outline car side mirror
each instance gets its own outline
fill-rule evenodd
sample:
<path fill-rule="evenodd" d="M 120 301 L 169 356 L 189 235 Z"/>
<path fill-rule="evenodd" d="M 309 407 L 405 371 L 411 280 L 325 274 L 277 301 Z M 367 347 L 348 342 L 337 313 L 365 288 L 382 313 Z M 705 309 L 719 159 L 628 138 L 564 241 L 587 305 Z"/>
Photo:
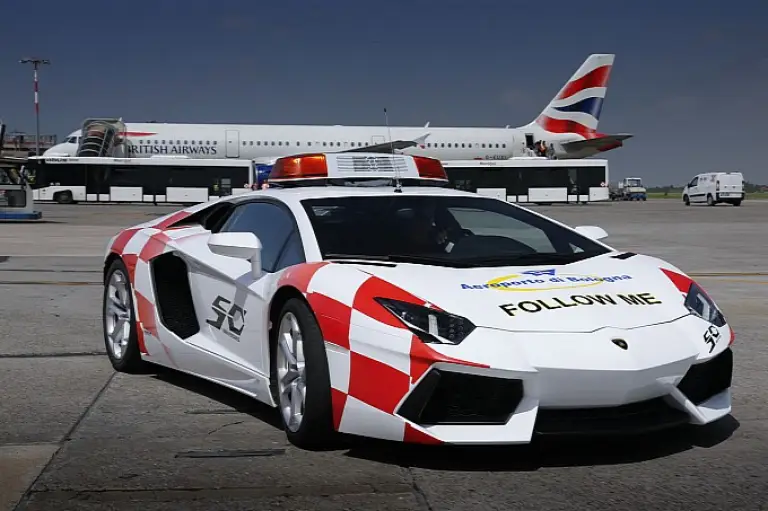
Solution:
<path fill-rule="evenodd" d="M 261 254 L 262 244 L 256 235 L 250 232 L 226 232 L 224 233 L 215 233 L 211 235 L 208 241 L 208 248 L 215 254 L 228 257 L 247 260 L 251 262 L 253 279 L 258 279 L 262 274 Z"/>
<path fill-rule="evenodd" d="M 594 240 L 599 240 L 608 237 L 608 233 L 602 228 L 598 226 L 579 226 L 575 227 L 575 231 L 584 236 Z"/>

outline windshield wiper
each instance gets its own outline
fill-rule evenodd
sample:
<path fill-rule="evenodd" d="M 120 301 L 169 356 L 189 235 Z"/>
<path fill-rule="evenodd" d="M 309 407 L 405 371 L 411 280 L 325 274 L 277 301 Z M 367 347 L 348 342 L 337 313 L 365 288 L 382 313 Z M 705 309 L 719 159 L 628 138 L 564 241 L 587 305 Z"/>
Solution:
<path fill-rule="evenodd" d="M 576 253 L 537 253 L 515 254 L 504 254 L 461 258 L 461 262 L 473 264 L 501 264 L 505 265 L 528 264 L 567 263 L 578 261 L 599 255 L 603 252 L 588 251 Z"/>
<path fill-rule="evenodd" d="M 466 263 L 463 261 L 456 261 L 445 257 L 435 256 L 411 255 L 378 255 L 342 254 L 332 253 L 324 255 L 326 260 L 330 260 L 334 259 L 341 260 L 377 261 L 382 262 L 405 263 L 436 265 L 444 265 L 454 267 L 471 267 L 472 263 Z"/>

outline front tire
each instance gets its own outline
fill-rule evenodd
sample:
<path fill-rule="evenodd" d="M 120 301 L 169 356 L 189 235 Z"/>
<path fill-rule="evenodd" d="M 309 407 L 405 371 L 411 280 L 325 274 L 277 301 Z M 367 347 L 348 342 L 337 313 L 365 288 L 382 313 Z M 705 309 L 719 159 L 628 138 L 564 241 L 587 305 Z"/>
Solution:
<path fill-rule="evenodd" d="M 298 447 L 306 449 L 317 449 L 327 447 L 331 442 L 334 435 L 330 377 L 323 336 L 314 314 L 303 300 L 291 297 L 283 306 L 276 326 L 273 347 L 273 377 L 276 384 L 276 399 L 283 428 L 290 442 Z"/>
<path fill-rule="evenodd" d="M 685 206 L 689 206 L 690 205 L 690 201 L 688 195 L 684 195 L 683 200 Z"/>
<path fill-rule="evenodd" d="M 103 295 L 103 334 L 107 354 L 114 369 L 119 372 L 134 373 L 144 372 L 148 365 L 141 357 L 138 340 L 138 333 L 131 285 L 127 268 L 121 259 L 116 259 L 110 266 L 105 279 Z"/>

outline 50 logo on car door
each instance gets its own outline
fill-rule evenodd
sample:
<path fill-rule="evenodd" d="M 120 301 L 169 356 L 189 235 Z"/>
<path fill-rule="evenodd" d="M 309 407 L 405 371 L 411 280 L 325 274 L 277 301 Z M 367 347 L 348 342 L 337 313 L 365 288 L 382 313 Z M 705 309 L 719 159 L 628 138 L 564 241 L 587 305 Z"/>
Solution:
<path fill-rule="evenodd" d="M 207 323 L 230 337 L 236 341 L 240 342 L 240 338 L 245 326 L 245 318 L 247 311 L 229 300 L 221 296 L 217 296 L 213 302 L 211 307 L 215 316 L 206 320 Z"/>

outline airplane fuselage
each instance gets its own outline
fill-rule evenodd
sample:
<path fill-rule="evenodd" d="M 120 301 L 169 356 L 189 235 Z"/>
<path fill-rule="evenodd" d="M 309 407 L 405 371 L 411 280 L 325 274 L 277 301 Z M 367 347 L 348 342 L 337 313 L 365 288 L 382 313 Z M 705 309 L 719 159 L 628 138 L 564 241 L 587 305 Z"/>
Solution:
<path fill-rule="evenodd" d="M 427 156 L 442 160 L 499 159 L 534 155 L 532 149 L 542 149 L 538 144 L 543 141 L 552 158 L 584 158 L 619 147 L 630 134 L 606 135 L 596 131 L 614 59 L 614 54 L 591 54 L 583 63 L 534 120 L 524 125 L 513 128 L 459 127 L 424 127 L 276 125 L 123 123 L 120 119 L 121 140 L 109 155 L 103 154 L 102 138 L 90 143 L 82 154 L 98 154 L 103 156 L 134 157 L 172 156 L 202 158 L 270 159 L 299 153 L 361 150 L 384 151 L 391 145 L 405 154 Z M 46 151 L 45 156 L 74 156 L 78 153 L 79 130 L 67 136 L 67 141 Z M 93 126 L 86 120 L 84 126 Z"/>
<path fill-rule="evenodd" d="M 344 151 L 385 144 L 396 140 L 417 141 L 414 146 L 400 150 L 405 154 L 427 156 L 443 160 L 486 159 L 502 159 L 530 155 L 529 143 L 542 140 L 553 146 L 556 156 L 565 156 L 565 152 L 559 149 L 561 143 L 582 139 L 578 135 L 549 133 L 534 124 L 523 128 L 457 128 L 361 126 L 261 125 L 216 125 L 137 123 L 126 123 L 124 142 L 115 148 L 113 156 L 137 158 L 167 156 L 202 158 L 234 158 L 245 159 L 272 158 L 305 152 Z M 78 143 L 69 141 L 81 135 L 79 130 L 68 135 L 68 141 L 48 150 L 47 155 L 64 154 L 73 155 Z"/>

